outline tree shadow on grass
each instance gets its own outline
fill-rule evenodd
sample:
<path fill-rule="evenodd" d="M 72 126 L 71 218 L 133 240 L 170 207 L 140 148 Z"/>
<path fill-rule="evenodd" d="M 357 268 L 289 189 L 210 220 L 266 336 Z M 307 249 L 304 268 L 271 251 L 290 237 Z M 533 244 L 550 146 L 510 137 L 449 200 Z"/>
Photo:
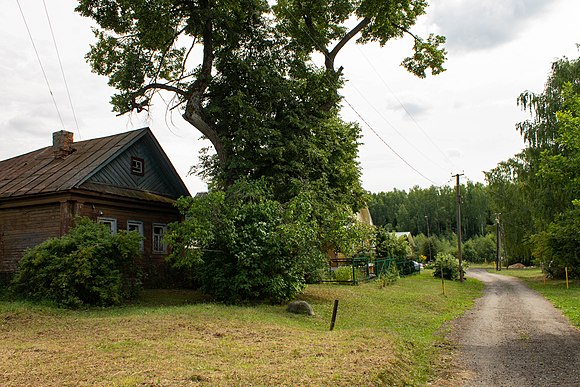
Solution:
<path fill-rule="evenodd" d="M 129 304 L 132 305 L 147 307 L 179 306 L 212 302 L 211 298 L 200 291 L 187 289 L 146 289 L 141 291 L 139 297 L 134 301 Z"/>

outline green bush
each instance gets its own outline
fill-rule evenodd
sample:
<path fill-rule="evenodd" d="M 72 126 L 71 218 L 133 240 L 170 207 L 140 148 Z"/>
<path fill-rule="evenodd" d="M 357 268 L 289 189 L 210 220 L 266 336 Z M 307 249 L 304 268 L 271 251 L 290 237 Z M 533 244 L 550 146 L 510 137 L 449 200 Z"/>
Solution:
<path fill-rule="evenodd" d="M 547 275 L 553 278 L 564 278 L 566 268 L 568 268 L 568 275 L 572 278 L 580 278 L 580 239 L 579 235 L 580 225 L 580 208 L 578 206 L 564 212 L 555 218 L 553 222 L 549 224 L 545 231 L 535 234 L 530 239 L 533 250 L 532 251 L 537 263 L 542 265 Z"/>
<path fill-rule="evenodd" d="M 457 258 L 450 254 L 443 253 L 439 253 L 436 257 L 433 267 L 434 271 L 433 276 L 439 278 L 441 277 L 441 271 L 443 271 L 443 277 L 448 280 L 455 280 L 459 278 L 459 262 Z M 465 271 L 465 262 L 463 268 Z"/>
<path fill-rule="evenodd" d="M 140 288 L 139 271 L 135 261 L 140 253 L 140 245 L 141 237 L 135 232 L 122 232 L 112 235 L 104 225 L 95 223 L 85 218 L 79 218 L 68 234 L 60 238 L 50 239 L 27 251 L 19 263 L 18 269 L 12 281 L 12 289 L 17 293 L 32 299 L 45 299 L 67 307 L 79 307 L 87 305 L 104 306 L 118 304 L 125 300 L 136 297 Z"/>
<path fill-rule="evenodd" d="M 333 277 L 335 281 L 342 281 L 344 282 L 353 280 L 352 276 L 353 270 L 351 266 L 342 266 L 333 271 Z"/>
<path fill-rule="evenodd" d="M 268 184 L 263 181 L 240 180 L 224 191 L 213 191 L 204 196 L 179 199 L 178 205 L 186 220 L 181 223 L 171 225 L 166 239 L 174 249 L 168 260 L 174 267 L 195 273 L 203 291 L 220 301 L 231 303 L 262 301 L 276 303 L 294 298 L 304 287 L 307 280 L 314 281 L 326 262 L 324 235 L 332 234 L 346 243 L 351 241 L 345 232 L 352 232 L 355 228 L 339 222 L 332 216 L 327 217 L 314 193 L 306 190 L 284 204 L 275 199 Z M 338 207 L 337 212 L 344 216 L 345 222 L 354 222 L 347 212 Z M 328 223 L 330 232 L 324 228 Z"/>

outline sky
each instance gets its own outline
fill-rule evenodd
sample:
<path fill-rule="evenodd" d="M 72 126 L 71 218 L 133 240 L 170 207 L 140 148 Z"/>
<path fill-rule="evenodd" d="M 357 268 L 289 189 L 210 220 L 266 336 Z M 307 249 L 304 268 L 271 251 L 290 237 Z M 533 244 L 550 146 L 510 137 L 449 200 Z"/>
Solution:
<path fill-rule="evenodd" d="M 483 171 L 488 171 L 520 151 L 525 146 L 514 125 L 530 116 L 516 104 L 517 95 L 526 90 L 541 92 L 550 70 L 551 63 L 561 57 L 576 58 L 580 55 L 576 44 L 580 42 L 580 2 L 576 0 L 434 0 L 412 31 L 424 37 L 432 32 L 447 36 L 447 60 L 444 73 L 421 80 L 406 72 L 399 63 L 411 53 L 413 41 L 409 38 L 391 42 L 383 47 L 373 44 L 363 46 L 350 44 L 338 54 L 335 65 L 343 67 L 347 82 L 342 92 L 344 99 L 341 114 L 346 121 L 358 122 L 362 130 L 359 152 L 363 188 L 375 192 L 455 184 L 452 175 L 462 174 L 461 181 L 485 182 Z M 207 190 L 206 183 L 188 172 L 197 162 L 200 149 L 210 144 L 176 112 L 168 113 L 163 101 L 157 101 L 149 115 L 135 114 L 117 117 L 111 110 L 110 98 L 114 91 L 107 84 L 107 79 L 92 73 L 84 58 L 94 40 L 91 30 L 95 23 L 74 12 L 75 0 L 2 0 L 0 7 L 0 161 L 50 145 L 52 141 L 52 132 L 64 129 L 73 132 L 76 141 L 100 137 L 149 126 L 192 194 Z M 44 70 L 44 74 L 35 53 L 35 46 Z M 28 34 L 26 24 L 33 38 L 34 46 Z"/>

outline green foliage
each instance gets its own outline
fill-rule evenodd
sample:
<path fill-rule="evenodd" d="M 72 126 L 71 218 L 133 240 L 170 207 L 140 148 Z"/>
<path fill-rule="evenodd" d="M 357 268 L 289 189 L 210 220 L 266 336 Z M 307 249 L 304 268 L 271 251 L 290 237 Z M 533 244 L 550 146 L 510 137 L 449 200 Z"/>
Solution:
<path fill-rule="evenodd" d="M 553 278 L 565 278 L 565 269 L 567 266 L 569 278 L 580 278 L 580 239 L 578 235 L 578 230 L 580 230 L 580 208 L 576 207 L 559 215 L 545 230 L 532 236 L 531 241 L 533 246 L 533 254 L 537 258 L 537 262 L 543 264 L 544 269 L 549 276 Z"/>
<path fill-rule="evenodd" d="M 502 241 L 502 246 L 509 260 L 513 257 L 513 259 L 528 265 L 531 263 L 531 251 L 529 246 L 526 242 L 530 235 L 535 232 L 536 226 L 533 220 L 534 204 L 533 199 L 530 195 L 530 184 L 525 182 L 532 175 L 529 164 L 525 161 L 527 150 L 500 164 L 493 169 L 485 173 L 488 184 L 490 197 L 494 211 L 501 214 L 501 222 L 504 231 Z"/>
<path fill-rule="evenodd" d="M 378 257 L 394 258 L 400 260 L 410 258 L 412 255 L 412 251 L 409 242 L 405 236 L 397 237 L 394 232 L 390 232 L 381 227 L 378 227 L 376 233 L 376 252 Z"/>
<path fill-rule="evenodd" d="M 555 62 L 542 93 L 524 92 L 517 102 L 531 113 L 531 118 L 517 125 L 528 146 L 525 150 L 486 174 L 495 211 L 502 213 L 504 246 L 511 261 L 516 260 L 529 264 L 531 253 L 557 276 L 563 273 L 563 265 L 574 263 L 577 259 L 575 240 L 579 239 L 571 230 L 576 212 L 573 207 L 580 191 L 580 177 L 578 166 L 580 162 L 580 97 L 580 60 L 564 58 Z"/>
<path fill-rule="evenodd" d="M 147 110 L 158 92 L 174 93 L 167 111 L 180 110 L 185 120 L 196 128 L 212 143 L 215 153 L 205 151 L 192 171 L 207 179 L 213 192 L 208 199 L 180 203 L 183 213 L 190 215 L 183 227 L 175 227 L 171 238 L 178 251 L 171 259 L 176 266 L 189 270 L 203 262 L 203 270 L 210 269 L 211 262 L 220 267 L 218 278 L 203 275 L 206 289 L 225 300 L 266 299 L 279 300 L 289 297 L 300 289 L 307 266 L 320 261 L 322 250 L 331 249 L 350 255 L 356 252 L 368 231 L 353 222 L 352 213 L 365 206 L 365 194 L 360 183 L 360 168 L 357 162 L 360 128 L 339 118 L 340 90 L 344 83 L 342 68 L 335 69 L 334 60 L 348 41 L 385 43 L 409 35 L 415 40 L 414 55 L 404 63 L 410 71 L 423 78 L 428 70 L 440 74 L 445 56 L 443 37 L 432 35 L 425 39 L 409 31 L 428 6 L 425 0 L 407 0 L 398 2 L 333 0 L 294 1 L 245 0 L 234 2 L 164 0 L 155 2 L 147 0 L 80 0 L 76 11 L 98 23 L 95 33 L 97 40 L 86 57 L 94 72 L 107 77 L 118 93 L 111 98 L 114 110 L 120 113 Z M 311 60 L 313 53 L 323 53 L 325 60 L 323 67 Z M 294 220 L 289 214 L 293 211 L 304 215 Z M 266 192 L 255 192 L 257 186 L 268 187 Z M 192 220 L 193 215 L 207 217 L 203 220 Z"/>
<path fill-rule="evenodd" d="M 372 194 L 369 201 L 369 209 L 375 224 L 399 231 L 409 231 L 414 235 L 420 234 L 443 237 L 450 235 L 457 230 L 456 217 L 456 191 L 450 187 L 432 187 L 426 189 L 415 187 L 408 192 L 396 189 L 391 192 L 382 192 Z M 465 240 L 477 235 L 485 235 L 487 226 L 492 223 L 490 201 L 487 189 L 482 183 L 469 183 L 460 186 L 462 197 L 462 234 Z"/>
<path fill-rule="evenodd" d="M 351 266 L 342 266 L 337 268 L 337 269 L 333 271 L 333 278 L 335 281 L 344 282 L 352 281 L 353 280 L 352 276 L 353 272 L 353 270 Z"/>
<path fill-rule="evenodd" d="M 433 260 L 436 253 L 434 249 L 434 241 L 436 237 L 432 236 L 431 238 L 427 238 L 427 236 L 423 234 L 418 235 L 414 236 L 414 240 L 416 247 L 414 253 L 414 260 L 420 260 L 420 257 L 425 257 L 425 261 L 429 261 Z"/>
<path fill-rule="evenodd" d="M 491 262 L 496 260 L 496 237 L 492 234 L 487 234 L 489 235 L 475 237 L 466 241 L 463 246 L 463 259 L 469 262 L 476 263 Z"/>
<path fill-rule="evenodd" d="M 28 298 L 49 300 L 66 307 L 80 307 L 88 305 L 105 306 L 118 304 L 125 300 L 135 298 L 140 288 L 139 273 L 136 262 L 140 252 L 140 236 L 133 232 L 128 233 L 122 232 L 112 235 L 104 225 L 95 223 L 85 218 L 79 218 L 68 234 L 60 238 L 50 239 L 27 251 L 19 263 L 18 271 L 13 279 L 12 288 L 18 293 Z"/>
<path fill-rule="evenodd" d="M 538 175 L 549 184 L 558 186 L 564 196 L 564 201 L 568 203 L 567 208 L 558 214 L 545 230 L 530 237 L 534 255 L 545 267 L 549 275 L 560 278 L 564 278 L 564 268 L 568 267 L 570 276 L 576 277 L 580 276 L 580 239 L 577 234 L 580 227 L 580 207 L 577 202 L 580 197 L 580 171 L 578 167 L 580 163 L 580 92 L 575 92 L 571 83 L 565 83 L 562 88 L 562 110 L 556 113 L 558 120 L 558 131 L 555 142 L 559 147 L 559 152 L 555 153 L 544 150 L 541 155 Z"/>
<path fill-rule="evenodd" d="M 343 84 L 342 69 L 335 69 L 334 58 L 349 41 L 361 43 L 377 42 L 381 45 L 407 35 L 414 39 L 414 54 L 403 63 L 410 71 L 423 78 L 429 68 L 434 75 L 442 72 L 445 58 L 444 37 L 432 35 L 424 39 L 411 31 L 418 18 L 425 13 L 427 2 L 423 0 L 407 0 L 398 2 L 335 0 L 315 0 L 311 1 L 281 0 L 272 3 L 262 0 L 244 0 L 233 2 L 163 0 L 154 2 L 147 0 L 80 0 L 75 11 L 94 20 L 99 27 L 93 31 L 97 40 L 86 57 L 94 72 L 107 77 L 111 86 L 118 90 L 111 100 L 116 112 L 145 111 L 151 104 L 155 93 L 161 90 L 176 94 L 171 107 L 180 107 L 185 119 L 211 141 L 217 153 L 215 157 L 202 157 L 199 171 L 225 187 L 242 177 L 278 174 L 280 168 L 294 179 L 310 178 L 292 164 L 323 162 L 318 174 L 326 174 L 325 165 L 332 164 L 335 151 L 345 147 L 351 153 L 352 143 L 326 136 L 327 125 L 352 126 L 339 121 L 338 114 L 340 100 L 339 91 Z M 311 58 L 315 52 L 324 54 L 324 67 L 315 65 Z M 352 173 L 352 168 L 342 168 L 339 161 L 338 175 Z M 328 182 L 334 186 L 333 176 L 328 176 Z M 191 52 L 201 53 L 195 60 Z M 339 134 L 350 136 L 344 129 Z"/>
<path fill-rule="evenodd" d="M 376 0 L 357 1 L 347 0 L 313 0 L 306 3 L 299 0 L 279 0 L 273 8 L 282 30 L 288 34 L 299 48 L 308 54 L 318 52 L 326 55 L 326 65 L 329 70 L 334 69 L 334 59 L 341 45 L 332 46 L 338 41 L 345 43 L 350 39 L 349 33 L 360 32 L 357 43 L 378 42 L 382 47 L 389 41 L 401 38 L 407 34 L 411 35 L 415 42 L 413 55 L 403 61 L 402 65 L 410 72 L 421 78 L 425 77 L 427 68 L 435 75 L 445 70 L 442 66 L 446 53 L 440 46 L 446 41 L 444 37 L 431 34 L 426 40 L 409 32 L 418 17 L 426 13 L 427 2 L 423 0 L 408 0 L 396 2 L 388 2 Z M 352 20 L 357 23 L 355 29 L 347 27 Z"/>
<path fill-rule="evenodd" d="M 436 257 L 436 259 L 433 265 L 434 273 L 433 271 L 433 276 L 437 278 L 441 278 L 441 272 L 443 272 L 443 277 L 448 280 L 457 280 L 459 277 L 459 262 L 457 258 L 450 254 L 443 253 L 439 253 Z M 463 263 L 463 270 L 465 270 L 465 263 Z"/>
<path fill-rule="evenodd" d="M 285 203 L 275 200 L 271 187 L 265 179 L 257 181 L 246 179 L 234 183 L 227 191 L 212 191 L 201 197 L 180 199 L 178 205 L 185 218 L 184 222 L 171 225 L 166 237 L 174 251 L 168 258 L 172 265 L 195 272 L 204 291 L 221 301 L 232 303 L 262 300 L 278 302 L 290 299 L 303 289 L 308 276 L 316 276 L 327 260 L 325 253 L 331 247 L 348 252 L 360 243 L 365 232 L 345 206 L 336 206 L 334 201 L 324 201 L 320 193 L 306 190 Z"/>

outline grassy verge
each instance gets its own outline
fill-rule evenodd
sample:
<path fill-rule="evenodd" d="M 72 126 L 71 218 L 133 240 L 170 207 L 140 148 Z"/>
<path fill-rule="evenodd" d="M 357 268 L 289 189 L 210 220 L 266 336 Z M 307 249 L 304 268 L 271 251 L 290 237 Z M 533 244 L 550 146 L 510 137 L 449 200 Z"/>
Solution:
<path fill-rule="evenodd" d="M 523 279 L 529 286 L 543 295 L 549 300 L 567 316 L 572 324 L 580 328 L 580 280 L 571 280 L 567 290 L 565 280 L 558 280 L 546 279 L 540 269 L 535 268 L 533 269 L 518 269 L 502 270 L 501 272 L 491 271 L 490 272 L 518 277 Z"/>
<path fill-rule="evenodd" d="M 111 385 L 115 386 L 162 385 L 423 385 L 443 367 L 442 359 L 445 349 L 443 324 L 463 313 L 481 293 L 482 285 L 472 279 L 463 284 L 446 281 L 446 296 L 441 295 L 440 282 L 428 272 L 399 280 L 396 284 L 380 289 L 377 283 L 353 286 L 321 285 L 309 286 L 301 298 L 311 303 L 317 315 L 310 317 L 288 314 L 283 306 L 260 305 L 243 307 L 204 303 L 196 293 L 180 291 L 147 291 L 138 304 L 127 307 L 78 311 L 65 310 L 3 299 L 0 304 L 0 385 Z M 335 298 L 340 301 L 335 331 L 328 331 Z"/>

